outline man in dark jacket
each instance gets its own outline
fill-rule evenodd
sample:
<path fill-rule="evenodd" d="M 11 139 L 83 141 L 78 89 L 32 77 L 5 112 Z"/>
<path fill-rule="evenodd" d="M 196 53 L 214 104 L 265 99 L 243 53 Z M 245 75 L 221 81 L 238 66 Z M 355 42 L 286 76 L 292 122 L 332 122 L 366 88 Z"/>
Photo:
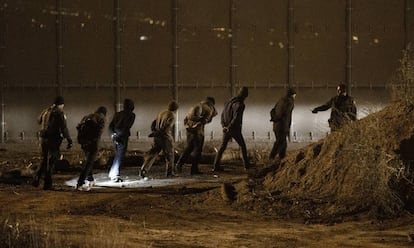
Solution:
<path fill-rule="evenodd" d="M 173 132 L 176 119 L 176 115 L 175 113 L 179 106 L 177 102 L 171 101 L 168 105 L 168 109 L 163 111 L 159 113 L 156 119 L 152 122 L 151 127 L 152 132 L 149 136 L 154 138 L 154 143 L 151 149 L 147 153 L 145 157 L 144 162 L 141 168 L 139 173 L 142 178 L 145 178 L 150 169 L 161 151 L 163 151 L 165 156 L 166 166 L 166 171 L 165 175 L 168 177 L 170 176 L 174 176 L 173 166 L 174 166 L 173 136 Z"/>
<path fill-rule="evenodd" d="M 130 133 L 130 129 L 135 121 L 135 114 L 133 113 L 134 107 L 134 102 L 130 99 L 125 99 L 123 105 L 123 110 L 115 113 L 112 120 L 109 125 L 109 130 L 111 134 L 111 137 L 116 149 L 115 155 L 108 177 L 114 182 L 122 182 L 123 180 L 121 179 L 119 169 L 121 165 L 123 159 L 127 150 Z"/>
<path fill-rule="evenodd" d="M 278 153 L 280 159 L 283 159 L 285 157 L 287 148 L 287 138 L 289 134 L 290 130 L 291 123 L 292 117 L 292 113 L 294 106 L 294 100 L 296 96 L 296 91 L 292 88 L 288 88 L 285 96 L 284 96 L 279 100 L 271 111 L 271 122 L 273 122 L 273 129 L 275 136 L 276 140 L 270 153 L 269 159 L 274 159 Z"/>
<path fill-rule="evenodd" d="M 325 104 L 315 108 L 311 112 L 315 114 L 320 111 L 325 111 L 331 108 L 331 113 L 330 118 L 328 121 L 331 131 L 335 131 L 342 127 L 346 123 L 354 121 L 357 119 L 357 110 L 355 104 L 355 102 L 353 98 L 347 94 L 347 86 L 344 84 L 339 84 L 337 87 L 337 96 L 333 97 Z"/>
<path fill-rule="evenodd" d="M 98 144 L 100 140 L 105 123 L 105 119 L 107 110 L 104 106 L 100 106 L 94 113 L 85 116 L 77 126 L 78 132 L 78 140 L 85 155 L 85 161 L 76 186 L 76 189 L 82 191 L 89 191 L 95 182 L 94 180 L 92 171 L 98 150 Z M 85 179 L 87 179 L 87 183 L 85 183 Z"/>
<path fill-rule="evenodd" d="M 213 117 L 217 116 L 217 112 L 214 106 L 215 104 L 215 99 L 212 97 L 207 97 L 205 100 L 196 105 L 192 107 L 187 115 L 184 120 L 184 124 L 186 128 L 187 143 L 185 148 L 177 162 L 177 172 L 181 173 L 183 165 L 192 152 L 194 152 L 194 157 L 192 160 L 192 164 L 190 173 L 191 175 L 202 174 L 199 170 L 198 164 L 201 158 L 205 135 L 204 132 L 204 126 L 212 121 Z"/>
<path fill-rule="evenodd" d="M 224 169 L 220 164 L 221 159 L 224 152 L 230 139 L 234 138 L 241 148 L 244 165 L 245 169 L 248 169 L 250 166 L 248 159 L 246 144 L 242 135 L 242 125 L 243 115 L 245 108 L 244 102 L 248 95 L 248 87 L 242 87 L 239 92 L 237 96 L 232 98 L 226 103 L 221 116 L 221 122 L 223 129 L 223 134 L 222 143 L 216 156 L 214 162 L 214 166 L 213 171 L 216 172 L 223 171 Z"/>
<path fill-rule="evenodd" d="M 41 177 L 44 176 L 44 190 L 52 190 L 52 175 L 54 171 L 54 167 L 60 156 L 60 146 L 64 138 L 67 140 L 67 149 L 71 148 L 73 144 L 67 128 L 66 117 L 63 111 L 64 105 L 64 98 L 61 96 L 56 97 L 53 105 L 43 111 L 38 118 L 38 122 L 41 126 L 40 136 L 41 140 L 41 164 L 33 179 L 32 186 L 39 187 Z"/>

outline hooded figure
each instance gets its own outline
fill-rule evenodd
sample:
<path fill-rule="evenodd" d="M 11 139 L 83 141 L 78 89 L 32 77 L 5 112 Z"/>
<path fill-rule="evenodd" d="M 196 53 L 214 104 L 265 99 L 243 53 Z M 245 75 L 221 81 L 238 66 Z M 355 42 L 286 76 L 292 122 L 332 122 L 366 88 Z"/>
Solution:
<path fill-rule="evenodd" d="M 287 138 L 290 132 L 290 129 L 292 117 L 292 112 L 294 108 L 294 100 L 296 96 L 296 91 L 292 88 L 288 88 L 285 95 L 279 100 L 271 111 L 271 122 L 273 122 L 273 129 L 275 136 L 276 140 L 270 153 L 269 159 L 274 159 L 278 153 L 280 159 L 283 159 L 285 157 L 287 148 Z"/>
<path fill-rule="evenodd" d="M 92 171 L 94 162 L 95 162 L 98 150 L 98 146 L 102 133 L 103 129 L 105 125 L 105 119 L 107 110 L 104 106 L 100 106 L 95 112 L 87 115 L 82 118 L 81 122 L 77 125 L 78 133 L 78 140 L 85 155 L 85 162 L 81 171 L 76 187 L 77 190 L 84 191 L 82 190 L 89 191 L 95 183 Z"/>
<path fill-rule="evenodd" d="M 243 158 L 244 168 L 247 170 L 250 166 L 247 154 L 247 150 L 246 145 L 244 139 L 242 135 L 242 125 L 243 115 L 245 108 L 244 100 L 248 97 L 248 87 L 242 87 L 239 91 L 238 95 L 232 98 L 227 102 L 225 104 L 223 111 L 221 115 L 221 122 L 223 129 L 223 137 L 221 146 L 215 158 L 213 171 L 216 172 L 223 171 L 224 169 L 220 164 L 221 159 L 224 152 L 230 139 L 233 138 L 237 142 L 241 149 Z"/>
<path fill-rule="evenodd" d="M 113 118 L 109 125 L 109 130 L 111 134 L 112 139 L 115 146 L 116 153 L 109 174 L 110 179 L 115 182 L 122 182 L 123 180 L 121 179 L 119 169 L 125 154 L 127 150 L 130 133 L 130 129 L 135 121 L 135 114 L 133 113 L 134 107 L 134 102 L 130 99 L 125 99 L 123 105 L 123 110 L 114 114 Z"/>

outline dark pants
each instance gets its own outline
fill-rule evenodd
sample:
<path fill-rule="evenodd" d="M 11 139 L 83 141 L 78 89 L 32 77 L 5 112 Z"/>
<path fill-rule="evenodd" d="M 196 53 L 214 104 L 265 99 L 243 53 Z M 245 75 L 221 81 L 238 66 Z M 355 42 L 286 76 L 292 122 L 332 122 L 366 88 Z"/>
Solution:
<path fill-rule="evenodd" d="M 181 170 L 182 166 L 190 156 L 192 152 L 193 154 L 194 152 L 194 158 L 193 156 L 192 162 L 191 173 L 198 173 L 199 171 L 198 165 L 201 159 L 203 146 L 204 144 L 204 137 L 203 133 L 197 130 L 188 130 L 186 131 L 187 139 L 187 143 L 185 148 L 177 162 L 177 170 Z"/>
<path fill-rule="evenodd" d="M 89 182 L 94 180 L 92 170 L 93 170 L 93 166 L 96 159 L 98 148 L 97 142 L 92 144 L 88 144 L 87 146 L 82 146 L 85 156 L 85 162 L 84 164 L 77 183 L 78 186 L 82 186 L 84 183 L 86 178 L 87 178 Z"/>
<path fill-rule="evenodd" d="M 54 172 L 54 167 L 60 156 L 60 146 L 62 142 L 61 138 L 58 140 L 52 139 L 42 139 L 41 148 L 41 164 L 39 169 L 36 174 L 34 181 L 34 184 L 38 184 L 40 179 L 44 176 L 44 185 L 43 189 L 47 190 L 52 189 L 52 176 Z"/>
<path fill-rule="evenodd" d="M 219 168 L 219 165 L 223 154 L 231 138 L 232 138 L 237 142 L 241 149 L 244 166 L 246 168 L 250 167 L 249 166 L 249 162 L 247 154 L 247 150 L 245 142 L 241 132 L 241 128 L 236 130 L 230 130 L 227 132 L 223 132 L 223 137 L 221 146 L 215 158 L 214 164 L 214 168 Z"/>
<path fill-rule="evenodd" d="M 112 165 L 108 176 L 112 179 L 115 179 L 120 177 L 120 167 L 124 158 L 125 154 L 127 150 L 128 144 L 128 137 L 124 137 L 118 139 L 115 144 L 115 149 L 116 151 Z"/>
<path fill-rule="evenodd" d="M 288 131 L 287 131 L 282 128 L 277 128 L 273 130 L 275 135 L 276 140 L 274 143 L 273 147 L 269 156 L 269 159 L 273 159 L 277 156 L 275 155 L 279 155 L 279 158 L 282 159 L 286 156 L 287 145 L 287 141 Z"/>
<path fill-rule="evenodd" d="M 166 135 L 164 134 L 159 136 L 154 137 L 154 143 L 152 147 L 147 153 L 145 157 L 145 160 L 141 168 L 141 171 L 149 172 L 153 164 L 161 151 L 163 151 L 165 156 L 166 166 L 166 176 L 174 175 L 173 170 L 174 158 L 173 143 L 173 139 L 170 135 Z"/>

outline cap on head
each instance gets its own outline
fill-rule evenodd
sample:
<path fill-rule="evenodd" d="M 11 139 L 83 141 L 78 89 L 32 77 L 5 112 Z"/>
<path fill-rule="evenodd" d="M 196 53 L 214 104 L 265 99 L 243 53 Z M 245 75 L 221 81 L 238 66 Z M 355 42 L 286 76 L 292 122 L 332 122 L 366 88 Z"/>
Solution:
<path fill-rule="evenodd" d="M 215 98 L 213 97 L 206 97 L 206 101 L 212 104 L 213 105 L 215 105 Z"/>
<path fill-rule="evenodd" d="M 244 87 L 240 88 L 238 95 L 240 97 L 244 98 L 248 97 L 248 89 L 247 87 Z"/>
<path fill-rule="evenodd" d="M 288 87 L 287 90 L 287 95 L 290 96 L 297 94 L 296 93 L 295 89 L 290 87 Z"/>
<path fill-rule="evenodd" d="M 123 109 L 126 110 L 130 110 L 130 111 L 134 110 L 134 102 L 130 99 L 126 98 L 128 99 L 124 99 L 123 105 Z"/>
<path fill-rule="evenodd" d="M 177 110 L 179 106 L 177 102 L 173 100 L 174 101 L 170 101 L 168 105 L 168 110 L 171 111 L 175 111 Z"/>
<path fill-rule="evenodd" d="M 56 105 L 60 105 L 64 104 L 64 98 L 61 96 L 57 96 L 54 101 L 55 106 Z"/>
<path fill-rule="evenodd" d="M 100 113 L 104 115 L 105 117 L 107 112 L 107 111 L 106 107 L 102 106 L 100 106 L 96 111 L 96 113 Z"/>

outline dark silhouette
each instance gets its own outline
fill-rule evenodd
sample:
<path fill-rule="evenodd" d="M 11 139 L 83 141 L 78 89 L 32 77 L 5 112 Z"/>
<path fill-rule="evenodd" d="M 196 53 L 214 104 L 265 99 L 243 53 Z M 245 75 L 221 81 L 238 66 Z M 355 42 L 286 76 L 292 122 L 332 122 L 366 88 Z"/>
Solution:
<path fill-rule="evenodd" d="M 165 176 L 174 176 L 175 174 L 173 170 L 174 165 L 173 136 L 174 125 L 176 120 L 176 116 L 175 112 L 179 106 L 175 101 L 171 101 L 168 105 L 168 109 L 163 111 L 159 113 L 156 119 L 152 122 L 151 127 L 152 133 L 148 136 L 153 137 L 154 141 L 152 148 L 146 154 L 144 162 L 141 168 L 139 174 L 143 179 L 147 174 L 161 151 L 165 154 L 166 168 Z"/>
<path fill-rule="evenodd" d="M 241 148 L 244 165 L 245 169 L 248 169 L 250 166 L 248 159 L 246 145 L 242 133 L 242 125 L 243 115 L 245 108 L 244 102 L 248 95 L 248 87 L 242 87 L 239 92 L 237 96 L 232 98 L 227 102 L 225 104 L 223 111 L 221 115 L 221 122 L 223 129 L 223 134 L 222 143 L 216 156 L 214 162 L 214 166 L 213 171 L 216 172 L 223 171 L 224 169 L 220 164 L 223 153 L 227 147 L 227 145 L 231 138 L 234 138 Z"/>
<path fill-rule="evenodd" d="M 84 190 L 88 191 L 94 185 L 95 181 L 93 177 L 92 169 L 95 162 L 98 149 L 99 142 L 101 138 L 102 132 L 105 125 L 105 119 L 107 111 L 105 107 L 101 106 L 93 113 L 86 116 L 82 118 L 81 122 L 77 125 L 78 135 L 78 141 L 85 155 L 85 161 L 76 186 L 76 190 Z M 85 183 L 85 179 L 87 179 L 87 183 Z"/>
<path fill-rule="evenodd" d="M 196 105 L 192 107 L 187 115 L 184 120 L 184 124 L 186 128 L 186 133 L 187 141 L 186 146 L 178 160 L 176 168 L 178 173 L 182 173 L 182 167 L 185 162 L 193 151 L 194 153 L 194 157 L 192 160 L 191 172 L 190 173 L 191 175 L 202 174 L 199 169 L 198 165 L 201 158 L 204 141 L 205 137 L 204 128 L 206 124 L 211 122 L 213 118 L 218 114 L 214 106 L 215 104 L 215 99 L 212 97 L 207 97 L 205 100 Z"/>
<path fill-rule="evenodd" d="M 130 99 L 125 99 L 123 105 L 123 110 L 119 112 L 115 113 L 112 120 L 109 125 L 109 129 L 111 133 L 111 137 L 113 142 L 115 146 L 116 151 L 114 159 L 108 176 L 114 182 L 121 182 L 123 181 L 120 176 L 120 167 L 121 165 L 128 147 L 128 143 L 130 134 L 130 130 L 135 120 L 135 114 L 133 113 L 134 107 L 134 102 Z"/>
<path fill-rule="evenodd" d="M 347 88 L 345 84 L 339 84 L 337 87 L 337 96 L 333 97 L 325 104 L 315 108 L 311 112 L 315 114 L 320 111 L 325 111 L 331 108 L 331 113 L 330 118 L 328 121 L 331 131 L 335 131 L 342 127 L 345 124 L 357 120 L 357 109 L 353 98 L 347 94 Z"/>
<path fill-rule="evenodd" d="M 54 167 L 60 156 L 60 149 L 63 139 L 67 139 L 67 150 L 72 147 L 73 143 L 67 128 L 66 117 L 63 111 L 64 105 L 64 98 L 61 96 L 56 97 L 53 105 L 42 111 L 38 119 L 38 122 L 41 126 L 40 134 L 41 142 L 41 166 L 35 174 L 32 184 L 33 186 L 38 187 L 40 183 L 40 179 L 44 176 L 44 190 L 52 190 L 52 175 L 54 172 Z"/>
<path fill-rule="evenodd" d="M 273 122 L 273 129 L 275 136 L 276 140 L 270 153 L 269 159 L 274 159 L 278 154 L 280 159 L 282 159 L 285 157 L 287 148 L 287 138 L 289 134 L 291 125 L 292 116 L 292 112 L 294 108 L 294 101 L 296 96 L 296 92 L 293 88 L 288 88 L 285 96 L 284 96 L 279 100 L 271 111 L 271 122 Z"/>

